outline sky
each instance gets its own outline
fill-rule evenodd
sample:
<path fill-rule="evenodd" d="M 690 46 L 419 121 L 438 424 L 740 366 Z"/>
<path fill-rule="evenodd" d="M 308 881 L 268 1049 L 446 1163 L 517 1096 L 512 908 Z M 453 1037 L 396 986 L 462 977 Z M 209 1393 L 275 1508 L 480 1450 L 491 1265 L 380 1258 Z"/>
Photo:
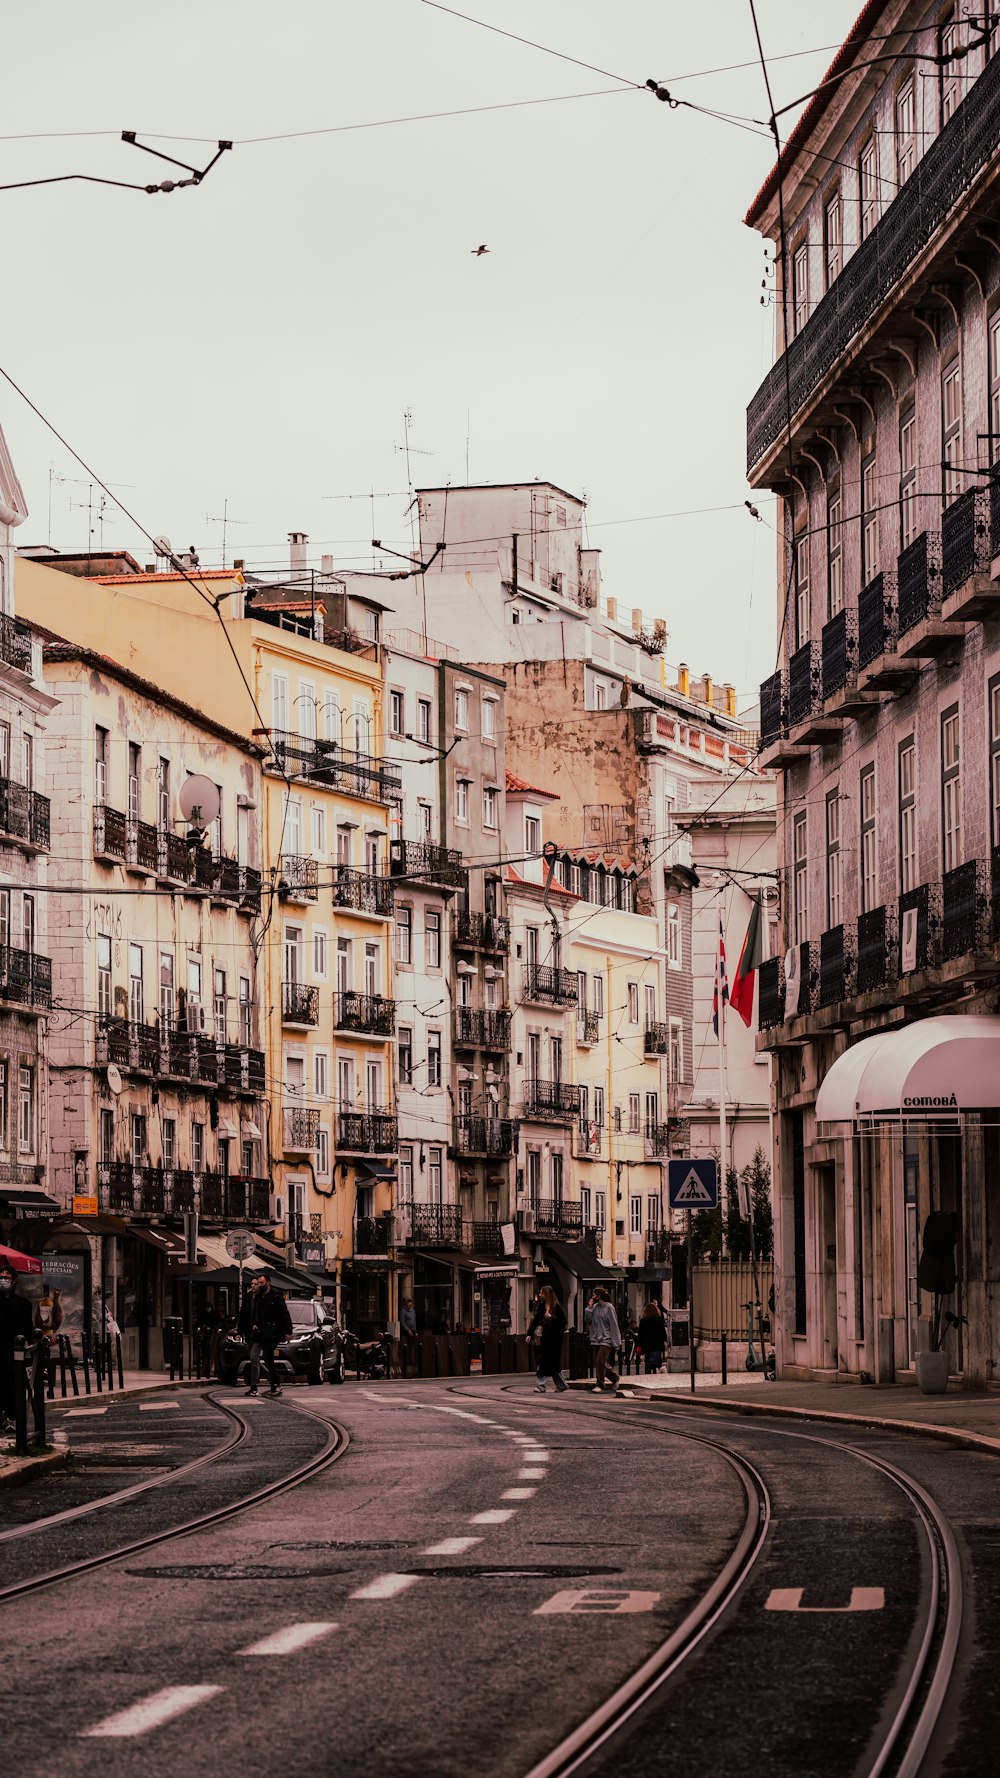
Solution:
<path fill-rule="evenodd" d="M 221 138 L 235 142 L 199 187 L 152 195 L 77 181 L 0 193 L 5 223 L 3 369 L 145 529 L 220 566 L 227 511 L 226 559 L 280 568 L 293 529 L 342 566 L 373 567 L 372 536 L 408 549 L 410 487 L 541 478 L 587 496 L 589 544 L 602 550 L 604 592 L 668 623 L 667 660 L 733 683 L 746 704 L 775 664 L 773 503 L 754 496 L 763 524 L 745 510 L 745 406 L 772 361 L 773 310 L 760 304 L 764 243 L 741 220 L 774 157 L 763 122 L 724 122 L 691 106 L 766 121 L 768 109 L 748 0 L 693 7 L 665 0 L 467 0 L 467 14 L 590 64 L 586 69 L 415 0 L 171 0 L 169 7 L 127 0 L 22 2 L 7 18 L 0 184 L 77 172 L 143 184 L 185 174 L 120 141 L 122 129 L 190 166 L 205 167 Z M 0 380 L 0 418 L 31 510 L 18 542 L 130 549 L 145 563 L 150 546 L 8 384 Z M 777 108 L 809 93 L 851 24 L 860 0 L 758 0 L 757 13 Z M 667 87 L 677 106 L 635 89 L 651 77 Z"/>

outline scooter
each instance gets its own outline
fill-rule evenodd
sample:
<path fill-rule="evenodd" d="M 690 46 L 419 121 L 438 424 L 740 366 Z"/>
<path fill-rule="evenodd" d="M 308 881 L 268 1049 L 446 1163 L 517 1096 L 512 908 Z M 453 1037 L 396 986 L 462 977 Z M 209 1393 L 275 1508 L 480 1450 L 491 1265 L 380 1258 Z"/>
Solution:
<path fill-rule="evenodd" d="M 382 1380 L 389 1375 L 389 1352 L 386 1337 L 371 1341 L 362 1341 L 345 1329 L 345 1358 L 349 1360 L 358 1378 L 364 1377 L 368 1380 Z"/>
<path fill-rule="evenodd" d="M 773 1349 L 765 1353 L 763 1357 L 754 1342 L 753 1314 L 754 1306 L 753 1301 L 747 1301 L 742 1305 L 747 1313 L 747 1353 L 745 1359 L 745 1368 L 748 1372 L 763 1371 L 765 1381 L 776 1381 L 776 1359 Z M 761 1317 L 761 1345 L 765 1338 L 770 1338 L 770 1323 L 767 1317 Z"/>

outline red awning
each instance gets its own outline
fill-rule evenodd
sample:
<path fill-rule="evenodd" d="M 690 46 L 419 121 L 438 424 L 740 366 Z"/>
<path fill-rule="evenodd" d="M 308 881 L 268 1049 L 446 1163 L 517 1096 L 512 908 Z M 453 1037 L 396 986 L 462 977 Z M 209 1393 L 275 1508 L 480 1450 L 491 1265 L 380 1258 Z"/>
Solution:
<path fill-rule="evenodd" d="M 38 1274 L 42 1273 L 42 1264 L 40 1260 L 34 1257 L 26 1255 L 19 1251 L 0 1244 L 0 1262 L 12 1266 L 15 1271 Z"/>

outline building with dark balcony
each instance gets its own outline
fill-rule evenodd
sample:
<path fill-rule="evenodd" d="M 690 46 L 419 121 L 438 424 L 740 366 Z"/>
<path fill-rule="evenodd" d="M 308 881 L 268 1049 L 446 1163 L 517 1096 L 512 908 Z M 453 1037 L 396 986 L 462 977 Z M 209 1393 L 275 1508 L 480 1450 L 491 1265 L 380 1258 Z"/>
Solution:
<path fill-rule="evenodd" d="M 994 1381 L 998 1295 L 990 1252 L 1000 1120 L 1000 1077 L 992 1074 L 1000 980 L 1000 323 L 1000 60 L 996 32 L 928 6 L 872 4 L 804 113 L 746 216 L 776 249 L 777 360 L 748 407 L 748 470 L 752 486 L 776 493 L 783 551 L 778 578 L 779 662 L 761 691 L 761 758 L 780 772 L 779 848 L 783 933 L 760 977 L 760 1046 L 772 1055 L 776 1098 L 776 1258 L 779 1365 L 790 1376 L 868 1370 L 881 1382 L 911 1377 L 928 1342 L 931 1302 L 916 1278 L 922 1231 L 931 1212 L 957 1212 L 958 1328 L 947 1335 L 950 1367 L 976 1388 Z"/>

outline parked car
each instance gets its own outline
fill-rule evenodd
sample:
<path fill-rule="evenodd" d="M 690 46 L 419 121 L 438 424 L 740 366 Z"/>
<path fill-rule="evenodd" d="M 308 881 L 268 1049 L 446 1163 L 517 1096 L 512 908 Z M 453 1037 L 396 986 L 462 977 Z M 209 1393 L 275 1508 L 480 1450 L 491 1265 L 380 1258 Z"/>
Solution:
<path fill-rule="evenodd" d="M 292 1334 L 278 1346 L 276 1355 L 284 1381 L 304 1376 L 308 1383 L 318 1385 L 325 1381 L 336 1385 L 344 1381 L 344 1334 L 319 1299 L 291 1300 L 287 1304 L 293 1327 Z M 234 1329 L 224 1336 L 219 1349 L 218 1373 L 221 1383 L 232 1384 L 240 1381 L 249 1362 L 248 1344 Z"/>

